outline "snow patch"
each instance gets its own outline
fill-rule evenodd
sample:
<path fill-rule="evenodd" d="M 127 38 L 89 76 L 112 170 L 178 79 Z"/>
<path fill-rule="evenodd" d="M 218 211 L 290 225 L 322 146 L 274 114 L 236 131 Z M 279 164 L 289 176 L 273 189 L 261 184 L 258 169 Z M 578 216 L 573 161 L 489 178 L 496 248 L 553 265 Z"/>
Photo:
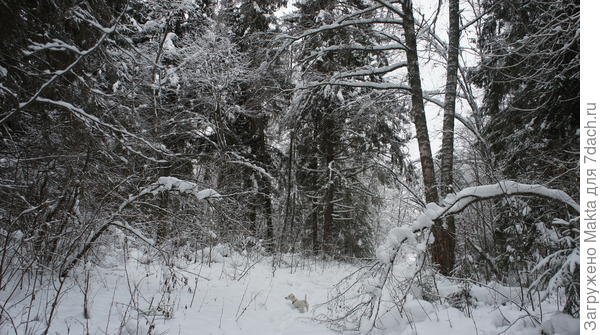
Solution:
<path fill-rule="evenodd" d="M 174 54 L 177 52 L 177 48 L 174 43 L 177 39 L 178 37 L 175 33 L 169 32 L 166 36 L 163 44 L 163 48 L 167 54 Z"/>
<path fill-rule="evenodd" d="M 580 333 L 580 321 L 567 314 L 558 312 L 549 317 L 542 324 L 542 334 L 548 335 L 552 334 L 563 335 L 576 335 Z"/>
<path fill-rule="evenodd" d="M 428 320 L 437 320 L 437 312 L 435 306 L 431 303 L 427 301 L 419 299 L 415 299 L 405 303 L 403 307 L 404 312 L 409 320 L 416 322 L 420 322 Z"/>

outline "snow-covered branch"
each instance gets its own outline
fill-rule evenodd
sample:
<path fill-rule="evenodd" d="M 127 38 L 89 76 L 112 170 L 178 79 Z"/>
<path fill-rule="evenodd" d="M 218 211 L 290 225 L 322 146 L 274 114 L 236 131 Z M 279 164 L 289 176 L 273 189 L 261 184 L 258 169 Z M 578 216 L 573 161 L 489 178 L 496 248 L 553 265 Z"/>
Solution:
<path fill-rule="evenodd" d="M 455 194 L 450 194 L 446 196 L 441 205 L 434 203 L 427 204 L 425 210 L 421 213 L 410 227 L 398 227 L 391 230 L 388 235 L 383 244 L 377 249 L 376 254 L 379 261 L 386 263 L 393 261 L 400 245 L 406 242 L 415 240 L 414 234 L 430 227 L 438 220 L 450 215 L 459 213 L 475 202 L 506 196 L 536 196 L 556 200 L 565 204 L 578 213 L 580 212 L 580 206 L 567 194 L 563 190 L 551 189 L 541 185 L 534 185 L 518 183 L 513 181 L 501 181 L 495 184 L 476 186 L 466 188 Z"/>
<path fill-rule="evenodd" d="M 371 51 L 378 51 L 401 50 L 405 50 L 406 48 L 404 44 L 398 43 L 389 43 L 391 44 L 379 45 L 370 45 L 350 44 L 334 45 L 318 49 L 311 55 L 314 56 L 324 53 L 328 52 L 332 52 L 344 50 Z"/>
<path fill-rule="evenodd" d="M 155 195 L 161 192 L 170 191 L 177 191 L 183 194 L 192 194 L 199 200 L 204 200 L 213 197 L 221 196 L 215 191 L 211 189 L 200 189 L 195 183 L 178 179 L 174 177 L 160 177 L 156 182 L 144 188 L 137 195 L 131 195 L 125 200 L 120 205 L 100 227 L 96 229 L 82 245 L 76 255 L 65 261 L 65 265 L 60 273 L 62 277 L 67 276 L 70 270 L 87 254 L 94 244 L 110 226 L 114 226 L 128 230 L 145 242 L 153 246 L 154 241 L 144 236 L 144 234 L 127 223 L 117 220 L 123 210 L 136 201 L 147 194 L 151 194 Z"/>
<path fill-rule="evenodd" d="M 383 24 L 402 24 L 402 20 L 389 18 L 379 17 L 374 18 L 350 20 L 323 25 L 317 28 L 307 30 L 301 34 L 295 36 L 287 35 L 283 35 L 282 38 L 289 39 L 293 41 L 297 41 L 316 34 L 324 32 L 338 29 L 350 26 L 362 25 Z"/>
<path fill-rule="evenodd" d="M 68 102 L 57 100 L 48 99 L 40 96 L 37 96 L 36 101 L 58 106 L 66 109 L 71 112 L 86 125 L 91 123 L 98 126 L 102 126 L 116 132 L 135 139 L 143 143 L 150 148 L 155 151 L 162 154 L 173 155 L 160 145 L 151 143 L 147 140 L 130 132 L 122 127 L 119 127 L 101 120 L 97 117 L 74 105 Z M 146 156 L 134 150 L 130 150 L 140 155 L 147 159 L 155 161 L 155 159 Z M 128 149 L 130 149 L 128 145 Z"/>
<path fill-rule="evenodd" d="M 145 188 L 138 194 L 141 196 L 149 193 L 155 195 L 161 192 L 172 191 L 176 191 L 182 194 L 190 194 L 195 196 L 199 200 L 204 200 L 213 197 L 220 197 L 219 193 L 212 189 L 200 189 L 197 184 L 189 181 L 181 180 L 175 177 L 168 176 L 159 177 L 160 178 L 156 182 Z"/>
<path fill-rule="evenodd" d="M 397 7 L 392 4 L 391 2 L 384 0 L 375 0 L 383 6 L 388 9 L 392 12 L 402 17 L 403 15 L 403 11 Z"/>
<path fill-rule="evenodd" d="M 29 50 L 22 51 L 25 55 L 29 56 L 37 52 L 46 50 L 57 51 L 63 51 L 68 50 L 80 55 L 82 54 L 82 51 L 76 46 L 55 38 L 51 42 L 45 43 L 39 43 L 35 42 L 28 47 Z"/>
<path fill-rule="evenodd" d="M 230 152 L 228 153 L 236 158 L 235 160 L 230 160 L 229 163 L 237 164 L 245 166 L 257 172 L 268 179 L 272 184 L 276 183 L 276 178 L 275 178 L 263 168 L 254 164 L 250 162 L 246 159 L 238 154 L 234 152 Z"/>
<path fill-rule="evenodd" d="M 381 90 L 385 90 L 396 89 L 406 91 L 411 91 L 410 87 L 406 85 L 396 83 L 384 82 L 356 81 L 358 80 L 349 81 L 347 80 L 330 80 L 332 81 L 316 82 L 310 82 L 303 86 L 297 88 L 302 89 L 306 89 L 320 86 L 329 85 L 369 88 Z"/>
<path fill-rule="evenodd" d="M 112 26 L 107 28 L 100 26 L 103 33 L 93 46 L 88 49 L 81 51 L 73 45 L 67 48 L 72 51 L 76 50 L 79 56 L 70 64 L 65 68 L 61 70 L 55 71 L 52 77 L 42 84 L 39 88 L 30 98 L 23 102 L 19 103 L 18 107 L 8 113 L 0 120 L 0 124 L 7 120 L 12 115 L 18 111 L 23 109 L 35 101 L 43 92 L 47 88 L 53 84 L 58 79 L 75 68 L 85 57 L 91 54 L 99 48 L 109 35 L 113 33 L 116 30 L 117 24 L 123 14 L 123 13 L 117 18 Z M 63 48 L 67 49 L 66 43 L 64 43 Z"/>
<path fill-rule="evenodd" d="M 395 63 L 387 66 L 381 67 L 370 67 L 356 70 L 352 71 L 342 72 L 335 74 L 332 78 L 334 81 L 343 78 L 374 75 L 386 74 L 393 71 L 407 66 L 406 62 Z"/>

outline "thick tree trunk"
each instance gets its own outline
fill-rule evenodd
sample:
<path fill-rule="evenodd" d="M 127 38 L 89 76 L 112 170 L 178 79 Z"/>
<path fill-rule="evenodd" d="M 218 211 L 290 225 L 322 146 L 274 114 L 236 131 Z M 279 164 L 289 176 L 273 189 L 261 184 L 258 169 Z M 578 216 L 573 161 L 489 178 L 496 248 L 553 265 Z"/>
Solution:
<path fill-rule="evenodd" d="M 460 33 L 459 26 L 459 0 L 449 0 L 449 18 L 447 66 L 447 74 L 445 90 L 443 132 L 441 154 L 441 194 L 443 196 L 453 191 L 453 164 L 455 104 L 457 88 L 458 53 Z M 439 265 L 439 271 L 445 275 L 449 275 L 454 266 L 455 260 L 455 225 L 454 218 L 451 216 L 446 219 L 446 224 L 442 226 L 441 222 L 436 223 L 432 230 L 435 238 L 435 241 L 431 247 L 433 262 Z"/>
<path fill-rule="evenodd" d="M 409 82 L 412 92 L 412 115 L 418 141 L 425 193 L 426 202 L 437 202 L 439 197 L 436 185 L 435 173 L 424 108 L 424 102 L 419 70 L 416 38 L 413 15 L 412 2 L 408 0 L 402 3 L 403 11 L 403 25 L 405 36 Z M 451 177 L 453 146 L 454 111 L 455 105 L 457 69 L 458 33 L 458 4 L 457 0 L 451 0 L 450 11 L 450 38 L 451 44 L 448 71 L 444 126 L 444 140 L 446 144 L 444 154 L 450 154 L 450 161 L 446 158 L 445 163 L 450 165 L 450 174 L 445 174 L 444 186 L 446 182 L 452 183 Z M 454 266 L 454 236 L 455 232 L 454 223 L 451 219 L 445 226 L 441 221 L 436 222 L 432 230 L 435 240 L 431 248 L 432 260 L 434 264 L 438 265 L 440 272 L 447 275 L 451 272 Z M 448 113 L 452 113 L 450 119 Z"/>
<path fill-rule="evenodd" d="M 416 134 L 420 155 L 420 159 L 422 171 L 426 202 L 438 202 L 438 194 L 436 186 L 433 158 L 428 134 L 427 123 L 424 108 L 423 92 L 421 84 L 419 62 L 418 64 L 417 46 L 412 5 L 412 1 L 407 0 L 402 2 L 403 16 L 403 26 L 405 37 L 408 77 L 412 93 L 411 96 L 411 113 L 416 130 Z"/>

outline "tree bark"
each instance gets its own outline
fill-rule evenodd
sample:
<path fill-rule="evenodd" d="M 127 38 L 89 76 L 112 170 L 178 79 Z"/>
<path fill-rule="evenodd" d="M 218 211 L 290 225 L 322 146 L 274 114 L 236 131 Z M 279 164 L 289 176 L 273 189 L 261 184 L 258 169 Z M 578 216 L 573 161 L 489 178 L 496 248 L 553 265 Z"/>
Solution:
<path fill-rule="evenodd" d="M 425 191 L 425 198 L 427 203 L 438 201 L 438 194 L 436 186 L 433 158 L 430 144 L 424 107 L 423 93 L 421 84 L 419 62 L 418 64 L 417 46 L 412 4 L 411 0 L 402 1 L 403 18 L 402 23 L 405 37 L 408 77 L 411 90 L 411 114 L 416 130 L 416 135 L 418 143 L 423 180 Z"/>
<path fill-rule="evenodd" d="M 449 0 L 449 20 L 447 62 L 447 73 L 445 90 L 443 132 L 441 154 L 441 195 L 444 196 L 449 193 L 453 192 L 453 163 L 455 104 L 457 88 L 458 55 L 460 34 L 459 25 L 459 0 Z M 432 229 L 435 239 L 431 247 L 432 257 L 433 262 L 439 265 L 440 272 L 445 275 L 449 275 L 454 266 L 455 260 L 455 235 L 456 231 L 455 226 L 454 217 L 448 216 L 444 226 L 440 221 L 436 223 Z"/>

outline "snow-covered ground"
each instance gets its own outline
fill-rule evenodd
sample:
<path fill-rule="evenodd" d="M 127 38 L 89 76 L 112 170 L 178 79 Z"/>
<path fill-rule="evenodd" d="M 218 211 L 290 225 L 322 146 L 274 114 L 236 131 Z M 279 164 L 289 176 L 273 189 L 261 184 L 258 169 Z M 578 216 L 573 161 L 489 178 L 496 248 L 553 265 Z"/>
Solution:
<path fill-rule="evenodd" d="M 324 325 L 312 321 L 313 307 L 326 299 L 328 288 L 349 271 L 353 266 L 340 263 L 311 262 L 305 259 L 294 267 L 281 267 L 274 271 L 271 259 L 253 260 L 239 256 L 225 258 L 222 263 L 178 262 L 173 271 L 155 261 L 148 262 L 153 258 L 132 250 L 126 268 L 121 259 L 115 258 L 103 267 L 95 267 L 90 271 L 89 290 L 89 320 L 84 318 L 84 305 L 85 271 L 77 271 L 76 275 L 67 280 L 49 334 L 105 334 L 147 334 L 149 325 L 154 324 L 154 334 L 336 334 Z M 32 310 L 34 314 L 40 311 L 40 315 L 29 317 L 38 321 L 31 322 L 27 328 L 34 335 L 44 330 L 50 307 L 56 290 L 52 287 L 37 294 Z M 309 312 L 302 314 L 293 308 L 289 301 L 283 298 L 292 292 L 301 298 L 308 294 Z M 4 301 L 9 290 L 0 293 L 0 301 Z M 26 300 L 19 304 L 26 308 L 30 301 Z M 10 327 L 5 327 L 0 333 L 4 334 Z M 176 286 L 168 293 L 167 286 Z M 24 332 L 24 323 L 19 329 Z"/>
<path fill-rule="evenodd" d="M 340 334 L 339 330 L 328 329 L 328 324 L 317 321 L 327 312 L 326 303 L 332 286 L 356 269 L 356 265 L 302 258 L 288 258 L 286 263 L 274 270 L 271 258 L 252 258 L 233 253 L 224 258 L 217 253 L 212 255 L 215 263 L 184 261 L 176 261 L 169 269 L 154 257 L 131 248 L 126 264 L 123 257 L 113 256 L 101 266 L 90 267 L 89 271 L 79 268 L 74 275 L 65 281 L 49 334 L 149 334 L 245 334 L 260 335 L 281 334 Z M 410 296 L 401 316 L 389 299 L 383 301 L 385 312 L 372 334 L 540 334 L 541 327 L 515 305 L 518 293 L 500 285 L 489 288 L 473 286 L 470 290 L 477 301 L 467 313 L 444 304 L 434 304 Z M 30 297 L 20 302 L 18 298 L 20 290 L 16 290 L 5 307 L 15 318 L 9 323 L 17 325 L 20 334 L 39 334 L 45 329 L 56 290 L 54 285 L 38 291 L 32 304 Z M 294 309 L 289 301 L 284 299 L 290 292 L 301 298 L 308 297 L 309 312 L 303 314 Z M 451 283 L 440 282 L 440 295 L 445 295 L 454 289 Z M 87 281 L 89 319 L 84 318 L 84 293 Z M 8 322 L 0 327 L 0 334 L 15 333 Z M 0 302 L 5 303 L 10 290 L 0 291 Z M 400 264 L 395 271 L 399 277 L 408 270 Z M 544 305 L 544 313 L 552 313 L 553 306 Z M 574 320 L 567 318 L 559 323 L 566 324 Z M 16 317 L 18 309 L 23 312 L 21 319 Z M 345 330 L 342 334 L 355 334 Z M 24 288 L 31 284 L 25 281 Z"/>

